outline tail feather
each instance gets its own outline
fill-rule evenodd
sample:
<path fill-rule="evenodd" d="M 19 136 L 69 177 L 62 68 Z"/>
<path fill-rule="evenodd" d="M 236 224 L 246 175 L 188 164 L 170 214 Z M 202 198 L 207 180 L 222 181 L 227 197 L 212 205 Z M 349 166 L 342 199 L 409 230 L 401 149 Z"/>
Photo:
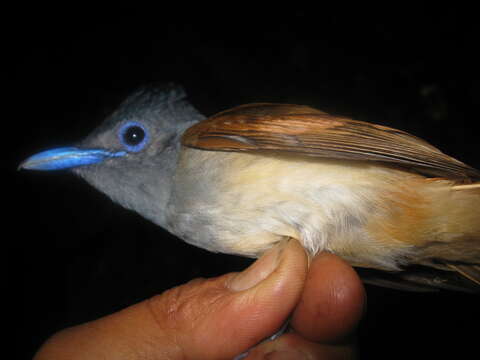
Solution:
<path fill-rule="evenodd" d="M 412 290 L 440 288 L 480 292 L 480 182 L 469 184 L 457 184 L 451 180 L 430 178 L 423 182 L 424 186 L 412 186 L 411 189 L 417 189 L 420 201 L 404 205 L 406 214 L 423 214 L 423 217 L 415 217 L 403 231 L 412 234 L 415 251 L 408 255 L 404 271 L 393 273 L 388 278 L 375 276 L 369 277 L 368 282 L 386 285 L 388 281 Z M 421 271 L 414 271 L 415 264 L 422 266 Z M 429 268 L 431 272 L 425 272 L 423 268 Z"/>
<path fill-rule="evenodd" d="M 455 264 L 450 263 L 446 265 L 455 271 L 456 271 L 468 279 L 480 286 L 480 266 L 478 265 Z"/>
<path fill-rule="evenodd" d="M 428 200 L 425 205 L 431 209 L 431 216 L 424 222 L 423 242 L 425 246 L 426 256 L 447 263 L 463 263 L 480 265 L 480 182 L 472 184 L 458 185 L 446 180 L 439 180 L 429 184 L 435 185 L 427 188 L 424 197 Z"/>
<path fill-rule="evenodd" d="M 472 184 L 465 184 L 455 185 L 451 187 L 451 190 L 456 190 L 454 191 L 463 190 L 469 190 L 476 189 L 480 190 L 480 183 L 476 183 Z"/>
<path fill-rule="evenodd" d="M 476 281 L 472 281 L 457 271 L 448 271 L 432 268 L 428 266 L 413 265 L 407 267 L 401 271 L 395 272 L 387 272 L 374 269 L 361 268 L 357 268 L 357 272 L 365 283 L 404 291 L 421 292 L 429 292 L 442 290 L 458 291 L 477 294 L 480 293 L 480 285 Z"/>

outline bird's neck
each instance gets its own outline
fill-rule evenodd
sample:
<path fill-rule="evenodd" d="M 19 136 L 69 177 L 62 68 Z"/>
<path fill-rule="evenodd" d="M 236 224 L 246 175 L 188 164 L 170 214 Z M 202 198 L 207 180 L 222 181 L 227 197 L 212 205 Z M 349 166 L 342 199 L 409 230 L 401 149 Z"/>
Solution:
<path fill-rule="evenodd" d="M 148 180 L 137 185 L 136 197 L 130 203 L 124 196 L 120 199 L 111 198 L 123 206 L 136 212 L 156 224 L 168 230 L 167 209 L 172 195 L 174 180 L 181 148 L 181 135 L 184 129 L 177 136 L 177 137 L 171 141 L 171 145 L 167 147 L 164 151 L 156 157 L 156 162 L 147 166 L 143 166 L 140 170 L 143 178 Z M 184 128 L 191 126 L 191 123 Z"/>

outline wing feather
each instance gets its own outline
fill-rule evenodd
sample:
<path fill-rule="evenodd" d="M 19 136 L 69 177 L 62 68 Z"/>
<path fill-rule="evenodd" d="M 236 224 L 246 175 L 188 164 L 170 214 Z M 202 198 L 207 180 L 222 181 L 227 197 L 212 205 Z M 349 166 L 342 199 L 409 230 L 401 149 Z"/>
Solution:
<path fill-rule="evenodd" d="M 283 104 L 258 103 L 243 105 L 217 114 L 189 128 L 183 136 L 182 143 L 186 146 L 207 150 L 220 151 L 270 151 L 302 154 L 309 156 L 355 160 L 365 160 L 378 161 L 406 166 L 429 175 L 466 180 L 480 178 L 480 173 L 469 166 L 443 153 L 438 149 L 421 139 L 403 131 L 383 126 L 328 114 L 307 106 Z"/>

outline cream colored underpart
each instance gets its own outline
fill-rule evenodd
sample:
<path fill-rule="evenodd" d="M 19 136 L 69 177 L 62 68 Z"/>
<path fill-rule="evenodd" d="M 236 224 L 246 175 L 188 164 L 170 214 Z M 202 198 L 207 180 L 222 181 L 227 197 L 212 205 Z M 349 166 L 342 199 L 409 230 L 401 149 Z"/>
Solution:
<path fill-rule="evenodd" d="M 201 211 L 218 220 L 216 227 L 216 237 L 221 243 L 219 251 L 249 256 L 257 256 L 285 237 L 297 238 L 312 255 L 324 250 L 335 252 L 355 265 L 395 270 L 413 245 L 381 233 L 374 236 L 367 229 L 372 220 L 391 220 L 392 210 L 381 204 L 386 196 L 408 179 L 418 178 L 417 175 L 376 165 L 371 162 L 324 160 L 302 156 L 260 156 L 248 153 L 216 152 L 214 157 L 216 166 L 221 168 L 214 178 L 208 179 L 215 188 L 217 200 L 213 206 L 203 206 Z M 188 149 L 182 158 L 192 168 L 208 166 L 212 153 L 199 150 Z"/>

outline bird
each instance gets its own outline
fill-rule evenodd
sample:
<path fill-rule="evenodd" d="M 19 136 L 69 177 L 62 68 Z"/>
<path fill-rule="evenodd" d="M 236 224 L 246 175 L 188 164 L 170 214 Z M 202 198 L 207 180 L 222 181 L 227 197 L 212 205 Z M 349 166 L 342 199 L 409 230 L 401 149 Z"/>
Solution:
<path fill-rule="evenodd" d="M 420 291 L 436 291 L 440 289 L 480 292 L 480 172 L 442 152 L 422 139 L 401 130 L 327 113 L 305 105 L 274 103 L 251 103 L 225 110 L 207 118 L 188 101 L 186 91 L 181 85 L 170 83 L 160 86 L 144 86 L 132 93 L 88 136 L 74 145 L 42 151 L 20 163 L 19 169 L 50 171 L 66 169 L 80 177 L 122 206 L 134 211 L 190 244 L 210 251 L 256 258 L 288 237 L 298 240 L 311 257 L 323 251 L 335 253 L 356 268 L 365 282 L 401 290 Z"/>

